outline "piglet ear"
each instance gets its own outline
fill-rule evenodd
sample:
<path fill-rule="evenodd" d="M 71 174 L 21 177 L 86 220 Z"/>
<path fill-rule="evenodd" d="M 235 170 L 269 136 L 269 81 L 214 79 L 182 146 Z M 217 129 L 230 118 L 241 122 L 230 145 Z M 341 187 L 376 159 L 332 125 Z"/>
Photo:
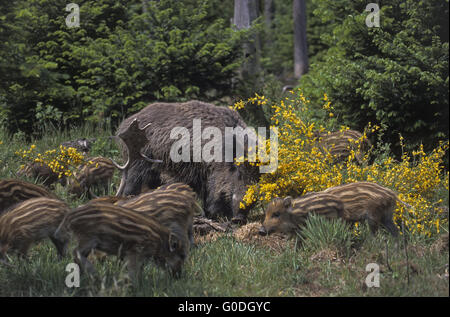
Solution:
<path fill-rule="evenodd" d="M 292 197 L 288 196 L 285 199 L 284 197 L 283 204 L 285 208 L 287 208 L 291 207 L 292 203 Z"/>

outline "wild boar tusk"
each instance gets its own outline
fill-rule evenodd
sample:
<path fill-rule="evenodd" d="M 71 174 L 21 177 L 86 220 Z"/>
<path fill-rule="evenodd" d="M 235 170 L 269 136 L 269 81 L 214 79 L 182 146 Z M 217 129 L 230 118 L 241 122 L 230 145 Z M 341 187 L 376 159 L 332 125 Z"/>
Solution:
<path fill-rule="evenodd" d="M 118 169 L 122 171 L 124 171 L 128 166 L 130 161 L 129 160 L 128 158 L 127 162 L 122 166 L 121 166 L 113 160 L 111 159 L 110 159 L 113 165 Z"/>
<path fill-rule="evenodd" d="M 120 184 L 116 194 L 116 197 L 118 197 L 122 196 L 123 191 L 125 187 L 126 180 L 128 171 L 126 170 L 124 170 L 122 176 Z"/>
<path fill-rule="evenodd" d="M 161 163 L 164 161 L 156 159 L 152 159 L 145 155 L 144 153 L 140 152 L 140 155 L 147 161 L 153 163 Z"/>
<path fill-rule="evenodd" d="M 111 137 L 117 140 L 119 140 L 124 144 L 127 151 L 127 157 L 128 155 L 127 162 L 122 166 L 121 166 L 112 159 L 110 159 L 114 166 L 118 169 L 122 171 L 123 171 L 127 168 L 130 163 L 130 158 L 128 145 L 119 137 L 115 136 L 113 136 Z"/>

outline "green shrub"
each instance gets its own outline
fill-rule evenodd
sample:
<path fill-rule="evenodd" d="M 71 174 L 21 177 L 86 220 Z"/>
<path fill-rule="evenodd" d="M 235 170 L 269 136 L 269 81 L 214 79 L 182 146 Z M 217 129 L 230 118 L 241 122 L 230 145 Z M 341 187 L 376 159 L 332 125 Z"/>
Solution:
<path fill-rule="evenodd" d="M 68 28 L 65 23 L 67 2 L 60 0 L 33 0 L 29 1 L 15 1 L 14 6 L 7 3 L 0 5 L 2 25 L 0 31 L 0 73 L 10 74 L 8 78 L 0 82 L 0 121 L 6 122 L 9 129 L 30 132 L 43 121 L 65 125 L 69 123 L 87 121 L 101 122 L 105 117 L 117 121 L 129 113 L 138 111 L 151 101 L 168 101 L 192 99 L 216 100 L 231 93 L 233 77 L 241 56 L 240 41 L 245 32 L 237 32 L 231 28 L 224 9 L 225 5 L 219 1 L 185 0 L 138 1 L 88 0 L 80 4 L 80 28 Z M 141 7 L 144 2 L 147 7 L 147 13 Z"/>
<path fill-rule="evenodd" d="M 380 5 L 380 28 L 370 28 L 366 26 L 365 21 L 367 15 L 365 11 L 366 1 L 326 1 L 316 1 L 316 8 L 311 14 L 330 24 L 320 38 L 329 47 L 323 57 L 311 65 L 310 72 L 301 78 L 300 85 L 307 96 L 314 96 L 315 102 L 319 104 L 324 92 L 328 94 L 339 120 L 353 128 L 361 130 L 369 122 L 387 126 L 383 141 L 394 144 L 394 150 L 400 153 L 398 133 L 402 134 L 414 149 L 421 142 L 427 151 L 436 146 L 439 139 L 448 138 L 449 77 L 448 68 L 449 55 L 448 44 L 448 1 L 438 0 L 429 1 L 399 0 L 384 2 Z"/>
<path fill-rule="evenodd" d="M 301 231 L 301 237 L 303 244 L 303 248 L 310 250 L 336 249 L 347 255 L 350 250 L 352 241 L 352 232 L 349 225 L 340 219 L 328 219 L 325 217 L 313 214 L 308 217 L 304 228 Z"/>

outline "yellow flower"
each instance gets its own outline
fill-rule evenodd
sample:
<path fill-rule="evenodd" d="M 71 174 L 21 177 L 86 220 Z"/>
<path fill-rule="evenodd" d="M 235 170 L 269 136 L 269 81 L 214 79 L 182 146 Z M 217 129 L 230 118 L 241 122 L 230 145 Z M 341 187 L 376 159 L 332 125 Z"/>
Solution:
<path fill-rule="evenodd" d="M 448 225 L 448 221 L 445 216 L 436 212 L 432 206 L 443 203 L 436 199 L 436 193 L 441 187 L 449 188 L 449 173 L 443 170 L 443 158 L 448 150 L 448 142 L 443 143 L 430 153 L 425 153 L 422 146 L 410 153 L 404 150 L 400 161 L 387 157 L 376 163 L 369 164 L 369 154 L 361 151 L 362 141 L 367 139 L 367 134 L 378 131 L 379 127 L 369 123 L 360 140 L 350 140 L 349 156 L 344 162 L 334 163 L 330 151 L 324 150 L 317 146 L 318 141 L 314 136 L 314 131 L 327 132 L 324 127 L 315 125 L 309 118 L 301 116 L 309 111 L 305 96 L 298 92 L 290 99 L 281 100 L 276 104 L 271 106 L 273 115 L 271 119 L 272 124 L 278 126 L 279 149 L 278 162 L 278 168 L 274 173 L 262 175 L 258 184 L 249 187 L 240 205 L 243 208 L 258 201 L 264 203 L 269 201 L 275 197 L 282 197 L 295 194 L 299 196 L 303 193 L 322 190 L 345 183 L 360 181 L 371 181 L 392 189 L 398 193 L 401 200 L 413 206 L 413 211 L 399 205 L 395 208 L 394 219 L 397 223 L 403 222 L 410 228 L 412 233 L 429 236 L 434 232 L 438 232 L 443 225 Z M 328 96 L 324 94 L 325 105 L 323 106 L 328 112 L 327 118 L 331 121 L 334 116 Z M 360 227 L 357 223 L 353 231 L 356 235 L 360 233 Z M 254 98 L 250 98 L 248 102 L 258 102 L 258 95 Z M 350 127 L 340 126 L 340 131 L 347 131 Z M 356 159 L 359 154 L 363 162 L 359 164 Z M 400 136 L 402 147 L 404 139 Z"/>

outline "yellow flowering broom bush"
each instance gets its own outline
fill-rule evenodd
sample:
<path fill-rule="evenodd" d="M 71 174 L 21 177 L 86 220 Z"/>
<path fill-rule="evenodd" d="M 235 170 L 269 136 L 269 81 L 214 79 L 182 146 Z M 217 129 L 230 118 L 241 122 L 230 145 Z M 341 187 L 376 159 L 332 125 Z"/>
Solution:
<path fill-rule="evenodd" d="M 449 224 L 443 208 L 437 208 L 443 204 L 442 199 L 437 198 L 439 190 L 448 189 L 449 174 L 443 170 L 443 158 L 449 146 L 449 142 L 443 142 L 430 153 L 425 153 L 422 146 L 418 150 L 411 153 L 404 152 L 399 162 L 391 157 L 380 158 L 374 163 L 369 164 L 369 151 L 363 154 L 362 163 L 355 160 L 360 145 L 367 134 L 376 132 L 380 127 L 368 124 L 361 139 L 353 143 L 357 143 L 348 150 L 350 154 L 346 161 L 334 164 L 332 155 L 318 146 L 320 141 L 314 131 L 346 130 L 350 128 L 338 125 L 337 119 L 333 114 L 333 108 L 325 93 L 324 98 L 325 103 L 321 109 L 312 111 L 308 100 L 299 90 L 287 98 L 272 106 L 271 124 L 278 127 L 279 146 L 278 151 L 278 168 L 274 173 L 263 174 L 257 184 L 250 186 L 240 207 L 258 202 L 268 202 L 276 197 L 292 196 L 297 197 L 308 192 L 319 191 L 342 184 L 360 181 L 375 182 L 396 191 L 400 199 L 413 206 L 413 209 L 407 209 L 402 204 L 398 204 L 393 218 L 399 226 L 402 221 L 412 233 L 430 236 L 434 232 L 439 232 L 441 227 Z M 248 102 L 255 102 L 262 106 L 265 100 L 264 96 L 257 96 L 244 102 L 240 100 L 232 109 L 243 109 Z"/>
<path fill-rule="evenodd" d="M 53 172 L 57 174 L 59 178 L 72 176 L 74 169 L 81 165 L 86 163 L 85 157 L 74 148 L 70 147 L 67 148 L 61 145 L 58 149 L 48 150 L 42 154 L 36 152 L 36 147 L 33 143 L 28 150 L 20 150 L 14 153 L 17 155 L 26 163 L 34 162 L 49 166 Z M 22 169 L 26 165 L 21 165 Z"/>

